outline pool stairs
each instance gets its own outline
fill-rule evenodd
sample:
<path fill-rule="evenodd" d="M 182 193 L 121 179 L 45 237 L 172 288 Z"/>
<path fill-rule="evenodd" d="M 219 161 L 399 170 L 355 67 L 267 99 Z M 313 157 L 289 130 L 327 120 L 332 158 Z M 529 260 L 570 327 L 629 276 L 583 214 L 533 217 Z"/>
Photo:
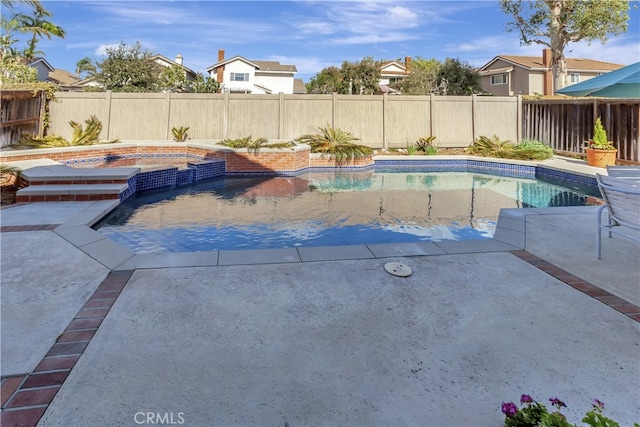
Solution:
<path fill-rule="evenodd" d="M 27 202 L 56 201 L 87 201 L 117 199 L 121 198 L 121 194 L 129 190 L 129 180 L 141 171 L 139 167 L 106 168 L 74 168 L 64 165 L 51 165 L 38 166 L 22 171 L 18 180 L 19 189 L 16 194 L 16 202 L 20 203 Z"/>

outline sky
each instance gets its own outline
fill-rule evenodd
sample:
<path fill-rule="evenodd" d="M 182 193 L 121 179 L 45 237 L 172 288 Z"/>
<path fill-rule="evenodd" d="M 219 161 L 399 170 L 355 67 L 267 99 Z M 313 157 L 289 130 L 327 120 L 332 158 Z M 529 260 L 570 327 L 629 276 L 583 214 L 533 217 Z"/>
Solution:
<path fill-rule="evenodd" d="M 137 0 L 73 1 L 43 0 L 44 7 L 54 15 L 49 19 L 66 30 L 66 37 L 40 40 L 37 47 L 53 67 L 74 71 L 78 60 L 87 57 L 96 60 L 103 60 L 106 48 L 122 42 L 130 46 L 138 41 L 148 51 L 173 59 L 179 54 L 184 58 L 183 65 L 199 73 L 218 62 L 218 50 L 225 50 L 225 59 L 240 55 L 249 60 L 278 61 L 282 64 L 295 65 L 298 71 L 295 76 L 306 82 L 326 67 L 341 65 L 343 61 L 358 61 L 368 56 L 376 60 L 402 60 L 406 57 L 443 60 L 454 57 L 478 68 L 500 54 L 541 56 L 543 45 L 521 46 L 518 34 L 505 31 L 508 17 L 501 11 L 498 0 L 434 1 L 361 1 L 237 1 L 151 1 Z M 566 57 L 587 58 L 626 65 L 640 61 L 640 8 L 631 7 L 628 32 L 611 38 L 604 45 L 597 41 L 570 44 L 565 51 Z"/>

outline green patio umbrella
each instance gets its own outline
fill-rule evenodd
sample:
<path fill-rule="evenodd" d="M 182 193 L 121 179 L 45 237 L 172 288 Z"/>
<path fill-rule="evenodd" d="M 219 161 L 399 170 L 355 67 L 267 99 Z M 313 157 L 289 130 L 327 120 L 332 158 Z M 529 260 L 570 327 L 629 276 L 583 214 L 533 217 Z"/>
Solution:
<path fill-rule="evenodd" d="M 577 97 L 601 97 L 624 98 L 640 98 L 640 62 L 619 69 L 561 89 L 556 91 L 556 94 L 560 94 Z"/>

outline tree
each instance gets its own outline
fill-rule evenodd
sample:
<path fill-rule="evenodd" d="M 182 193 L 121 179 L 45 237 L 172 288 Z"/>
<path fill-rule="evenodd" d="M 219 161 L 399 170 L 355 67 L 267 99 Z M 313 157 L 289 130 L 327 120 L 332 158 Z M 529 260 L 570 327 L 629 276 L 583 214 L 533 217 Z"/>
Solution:
<path fill-rule="evenodd" d="M 159 85 L 160 65 L 151 60 L 152 53 L 147 50 L 143 51 L 139 41 L 132 46 L 127 46 L 123 41 L 115 46 L 106 49 L 106 53 L 107 57 L 102 61 L 98 63 L 99 71 L 96 75 L 96 81 L 102 85 L 105 90 L 110 90 L 116 92 L 157 92 Z"/>
<path fill-rule="evenodd" d="M 307 92 L 325 94 L 336 92 L 342 94 L 371 94 L 375 93 L 379 90 L 380 70 L 379 63 L 374 61 L 371 57 L 365 57 L 361 61 L 355 62 L 344 61 L 340 69 L 334 66 L 328 67 L 322 70 L 306 84 Z"/>
<path fill-rule="evenodd" d="M 28 43 L 27 47 L 24 51 L 24 57 L 29 60 L 34 58 L 36 53 L 43 53 L 35 51 L 38 40 L 45 37 L 49 39 L 53 36 L 64 38 L 65 34 L 64 29 L 45 19 L 54 15 L 45 9 L 40 3 L 36 3 L 33 10 L 32 15 L 24 14 L 20 13 L 11 18 L 17 22 L 16 31 L 24 33 L 32 33 L 32 36 Z"/>
<path fill-rule="evenodd" d="M 85 57 L 81 59 L 76 63 L 76 73 L 79 77 L 83 73 L 88 74 L 86 75 L 92 76 L 97 73 L 97 68 L 93 61 L 89 57 Z"/>
<path fill-rule="evenodd" d="M 343 84 L 343 91 L 346 88 L 348 94 L 373 94 L 379 91 L 380 71 L 379 63 L 375 62 L 371 57 L 364 57 L 361 61 L 353 63 L 346 61 L 343 62 L 340 72 L 341 72 Z"/>
<path fill-rule="evenodd" d="M 438 82 L 437 80 L 439 71 L 442 65 L 437 59 L 425 59 L 418 57 L 411 62 L 411 69 L 408 75 L 398 82 L 392 85 L 393 88 L 399 90 L 402 94 L 411 95 L 425 95 L 436 92 Z"/>
<path fill-rule="evenodd" d="M 159 77 L 160 89 L 172 92 L 181 92 L 186 91 L 189 85 L 185 71 L 180 65 L 176 64 L 167 67 L 163 67 Z"/>
<path fill-rule="evenodd" d="M 321 70 L 316 76 L 312 77 L 310 81 L 305 85 L 307 93 L 320 94 L 342 93 L 342 77 L 340 73 L 340 69 L 334 66 L 330 66 Z"/>
<path fill-rule="evenodd" d="M 533 0 L 529 1 L 517 0 L 499 0 L 502 10 L 507 14 L 512 16 L 513 21 L 507 24 L 507 31 L 519 31 L 521 43 L 527 45 L 533 43 L 545 46 L 551 49 L 551 62 L 554 80 L 554 89 L 557 90 L 567 86 L 567 67 L 564 51 L 568 44 L 584 40 L 590 43 L 595 40 L 599 40 L 604 44 L 607 40 L 609 35 L 618 35 L 626 32 L 629 18 L 629 0 Z"/>
<path fill-rule="evenodd" d="M 190 91 L 193 93 L 217 93 L 221 85 L 214 79 L 210 76 L 205 76 L 201 73 L 197 73 L 194 81 L 190 82 Z"/>
<path fill-rule="evenodd" d="M 457 59 L 447 58 L 438 71 L 436 92 L 445 95 L 468 95 L 480 93 L 481 89 L 480 76 L 467 62 L 461 62 Z"/>

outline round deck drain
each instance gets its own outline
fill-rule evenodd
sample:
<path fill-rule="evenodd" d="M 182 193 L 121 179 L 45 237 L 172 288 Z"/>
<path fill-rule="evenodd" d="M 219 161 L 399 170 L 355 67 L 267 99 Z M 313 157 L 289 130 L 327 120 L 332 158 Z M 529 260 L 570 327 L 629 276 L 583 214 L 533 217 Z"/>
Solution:
<path fill-rule="evenodd" d="M 395 276 L 402 277 L 409 277 L 412 273 L 412 269 L 408 266 L 402 263 L 398 262 L 389 262 L 384 265 L 385 270 L 389 273 Z"/>

